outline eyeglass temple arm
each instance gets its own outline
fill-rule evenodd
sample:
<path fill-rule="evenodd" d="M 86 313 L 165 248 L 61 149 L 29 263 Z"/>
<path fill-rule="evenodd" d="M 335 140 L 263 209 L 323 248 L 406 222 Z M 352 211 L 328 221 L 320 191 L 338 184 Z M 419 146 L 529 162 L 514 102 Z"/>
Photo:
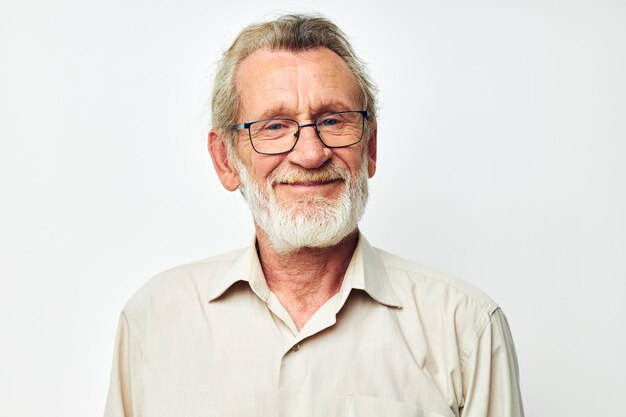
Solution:
<path fill-rule="evenodd" d="M 234 125 L 232 127 L 233 130 L 238 130 L 245 129 L 249 128 L 252 124 L 252 122 L 244 122 L 246 123 L 242 123 Z"/>

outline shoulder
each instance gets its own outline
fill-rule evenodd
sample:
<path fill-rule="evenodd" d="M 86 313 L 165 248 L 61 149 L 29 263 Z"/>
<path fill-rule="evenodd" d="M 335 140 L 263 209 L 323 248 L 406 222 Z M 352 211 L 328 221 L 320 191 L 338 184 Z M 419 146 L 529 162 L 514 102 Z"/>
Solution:
<path fill-rule="evenodd" d="M 388 274 L 391 284 L 397 287 L 402 288 L 413 287 L 417 286 L 423 289 L 428 288 L 436 292 L 444 291 L 449 296 L 453 295 L 458 298 L 470 300 L 478 308 L 490 314 L 498 308 L 497 304 L 479 288 L 461 279 L 425 266 L 413 261 L 405 259 L 387 252 L 383 250 L 375 248 Z"/>
<path fill-rule="evenodd" d="M 148 312 L 157 312 L 161 310 L 170 310 L 183 302 L 196 299 L 203 298 L 217 279 L 226 275 L 234 263 L 243 253 L 244 249 L 237 250 L 206 258 L 178 266 L 159 273 L 144 284 L 129 300 L 124 308 L 124 314 L 130 319 L 139 319 Z"/>
<path fill-rule="evenodd" d="M 389 282 L 398 298 L 409 311 L 415 309 L 430 316 L 434 311 L 442 317 L 446 317 L 460 327 L 470 327 L 475 332 L 480 332 L 489 322 L 492 315 L 499 307 L 485 292 L 473 285 L 461 279 L 389 253 L 379 249 L 375 249 L 385 269 Z"/>
<path fill-rule="evenodd" d="M 453 346 L 458 350 L 461 367 L 475 347 L 480 337 L 490 326 L 495 312 L 499 310 L 499 306 L 480 289 L 461 279 L 378 249 L 375 249 L 385 269 L 389 283 L 403 306 L 397 313 L 407 322 L 422 327 L 425 335 L 435 341 L 446 341 L 441 348 Z"/>

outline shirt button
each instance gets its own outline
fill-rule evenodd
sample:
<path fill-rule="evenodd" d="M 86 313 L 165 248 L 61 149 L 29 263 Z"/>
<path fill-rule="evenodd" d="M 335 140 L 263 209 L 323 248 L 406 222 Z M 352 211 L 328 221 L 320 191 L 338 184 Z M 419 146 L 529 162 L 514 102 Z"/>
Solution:
<path fill-rule="evenodd" d="M 295 352 L 299 351 L 300 349 L 300 345 L 299 343 L 297 344 L 294 346 L 293 346 L 291 350 Z"/>

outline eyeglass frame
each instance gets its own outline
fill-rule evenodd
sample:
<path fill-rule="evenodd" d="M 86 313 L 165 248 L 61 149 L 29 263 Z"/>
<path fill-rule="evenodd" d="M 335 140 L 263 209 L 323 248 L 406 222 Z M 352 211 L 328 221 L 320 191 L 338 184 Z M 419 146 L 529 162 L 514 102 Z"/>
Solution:
<path fill-rule="evenodd" d="M 248 131 L 248 135 L 251 145 L 255 152 L 264 155 L 277 155 L 291 152 L 295 147 L 299 139 L 301 129 L 307 127 L 314 127 L 317 136 L 324 146 L 331 149 L 342 148 L 352 146 L 360 142 L 362 139 L 365 132 L 365 123 L 369 115 L 368 110 L 350 110 L 346 111 L 334 112 L 324 114 L 314 119 L 313 123 L 303 124 L 301 125 L 297 120 L 286 118 L 271 118 L 252 121 L 232 125 L 232 129 L 236 131 L 247 129 Z M 286 151 L 269 153 L 267 152 L 261 152 L 257 150 L 252 139 L 250 128 L 254 123 L 271 121 L 274 120 L 293 121 L 298 127 L 296 131 L 294 132 L 295 140 L 292 147 Z M 338 114 L 344 114 L 346 113 L 358 113 L 362 115 L 362 128 L 361 135 L 358 141 L 352 143 L 347 145 L 335 146 L 329 146 L 323 140 L 317 127 L 317 121 L 322 118 Z"/>

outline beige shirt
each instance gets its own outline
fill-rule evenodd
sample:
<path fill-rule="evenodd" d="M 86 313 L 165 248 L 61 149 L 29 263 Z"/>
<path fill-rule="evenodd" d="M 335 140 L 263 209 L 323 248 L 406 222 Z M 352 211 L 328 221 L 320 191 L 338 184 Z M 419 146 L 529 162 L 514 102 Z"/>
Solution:
<path fill-rule="evenodd" d="M 121 314 L 109 395 L 104 416 L 167 417 L 253 416 L 258 417 L 410 416 L 419 417 L 510 417 L 523 415 L 516 356 L 506 319 L 496 304 L 474 287 L 371 247 L 361 235 L 339 293 L 327 301 L 300 331 L 267 285 L 253 244 L 249 248 L 189 264 L 158 275 L 134 295 Z"/>

